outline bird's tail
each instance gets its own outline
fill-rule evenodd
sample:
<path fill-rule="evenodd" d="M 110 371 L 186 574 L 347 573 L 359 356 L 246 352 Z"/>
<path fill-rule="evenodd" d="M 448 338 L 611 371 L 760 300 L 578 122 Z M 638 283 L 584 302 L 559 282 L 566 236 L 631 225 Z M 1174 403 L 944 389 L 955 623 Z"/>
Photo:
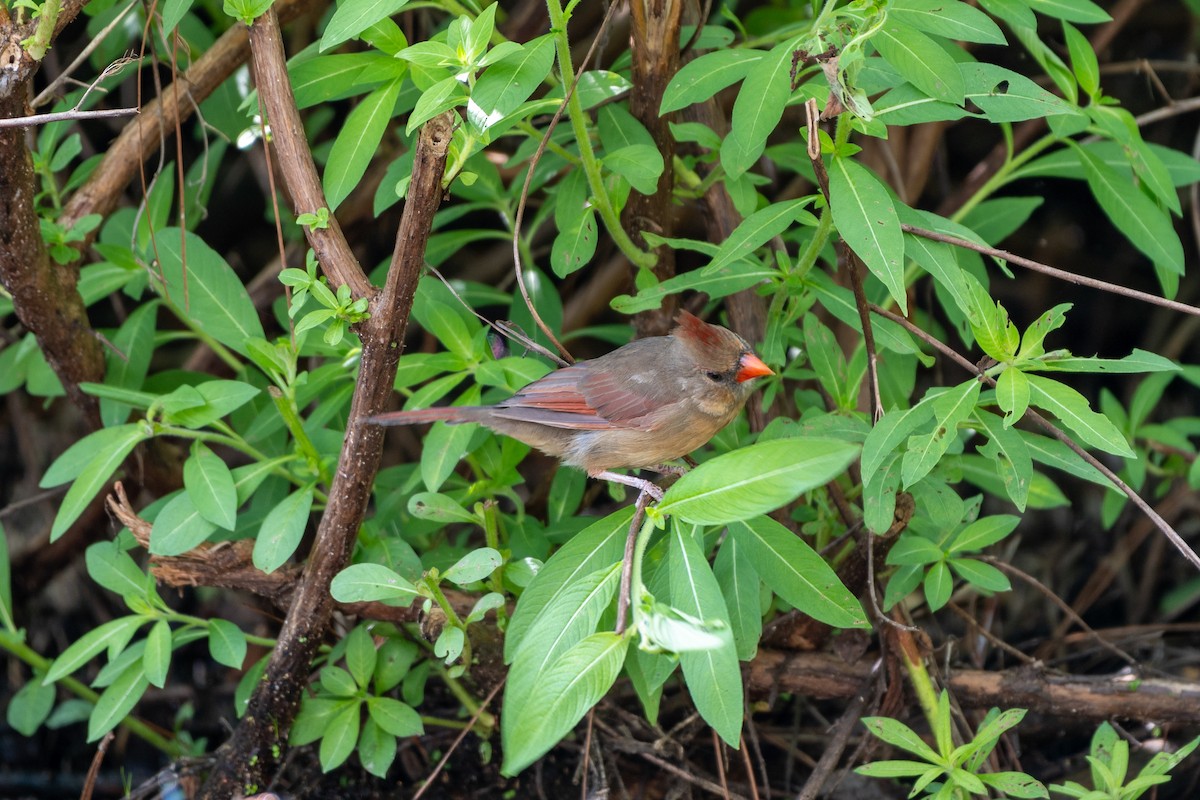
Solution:
<path fill-rule="evenodd" d="M 383 426 L 393 426 L 423 424 L 439 421 L 445 421 L 452 424 L 473 421 L 472 411 L 476 411 L 475 407 L 459 407 L 435 407 L 424 409 L 390 412 L 363 418 L 362 423 Z"/>

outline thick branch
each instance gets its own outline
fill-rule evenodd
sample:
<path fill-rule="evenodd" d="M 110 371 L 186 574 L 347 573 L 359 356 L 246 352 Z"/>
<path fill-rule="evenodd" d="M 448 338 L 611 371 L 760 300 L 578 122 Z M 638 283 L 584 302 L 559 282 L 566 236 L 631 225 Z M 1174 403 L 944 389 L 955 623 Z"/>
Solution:
<path fill-rule="evenodd" d="M 246 712 L 200 796 L 204 798 L 227 798 L 263 787 L 279 765 L 307 678 L 311 660 L 325 633 L 331 614 L 330 582 L 348 561 L 364 516 L 382 452 L 383 432 L 379 427 L 358 425 L 356 421 L 381 410 L 390 395 L 408 318 L 403 298 L 411 298 L 419 272 L 415 269 L 398 276 L 389 275 L 387 297 L 397 299 L 393 304 L 375 303 L 371 320 L 360 328 L 363 346 L 358 377 L 342 452 L 325 511 L 301 581 L 262 680 L 256 688 Z M 305 212 L 320 208 L 319 181 L 317 198 L 300 193 L 313 191 L 294 182 L 315 178 L 315 168 L 311 175 L 296 175 L 311 158 L 294 106 L 281 110 L 278 103 L 290 101 L 281 36 L 274 12 L 269 12 L 256 20 L 251 30 L 254 69 L 260 95 L 270 116 L 289 187 Z M 445 116 L 427 123 L 420 136 L 407 201 L 401 223 L 405 265 L 421 262 L 430 229 L 417 230 L 418 221 L 431 219 L 442 193 L 441 183 L 449 141 Z M 371 288 L 351 257 L 347 261 L 337 245 L 337 236 L 322 237 L 326 258 L 334 258 L 341 275 L 364 284 L 363 292 Z M 327 273 L 331 265 L 322 258 Z"/>
<path fill-rule="evenodd" d="M 0 282 L 11 295 L 18 319 L 37 337 L 39 347 L 62 384 L 69 398 L 83 413 L 90 427 L 100 428 L 98 400 L 80 391 L 80 382 L 103 380 L 105 367 L 103 351 L 91 328 L 83 300 L 76 290 L 76 270 L 52 263 L 47 251 L 33 202 L 38 189 L 23 129 L 18 128 L 0 128 Z M 0 119 L 24 116 L 24 101 L 19 95 L 0 99 Z"/>

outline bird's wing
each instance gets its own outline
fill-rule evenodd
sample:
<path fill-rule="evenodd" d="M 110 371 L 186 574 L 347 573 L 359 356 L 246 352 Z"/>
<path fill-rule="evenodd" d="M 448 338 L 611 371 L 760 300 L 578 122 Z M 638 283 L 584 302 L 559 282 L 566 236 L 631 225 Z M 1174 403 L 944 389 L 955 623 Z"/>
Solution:
<path fill-rule="evenodd" d="M 663 382 L 649 381 L 640 384 L 618 370 L 596 369 L 594 363 L 586 362 L 553 372 L 524 388 L 514 396 L 494 407 L 494 414 L 505 418 L 542 424 L 554 427 L 583 430 L 634 429 L 650 430 L 656 427 L 653 416 L 678 399 Z"/>

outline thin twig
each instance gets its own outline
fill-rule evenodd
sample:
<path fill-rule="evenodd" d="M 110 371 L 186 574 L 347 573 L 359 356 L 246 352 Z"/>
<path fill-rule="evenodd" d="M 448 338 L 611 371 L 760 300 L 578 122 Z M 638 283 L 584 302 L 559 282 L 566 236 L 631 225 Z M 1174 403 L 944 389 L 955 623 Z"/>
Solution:
<path fill-rule="evenodd" d="M 649 493 L 642 489 L 639 493 L 635 506 L 635 512 L 631 520 L 624 552 L 618 595 L 617 617 L 615 631 L 619 635 L 626 630 L 628 610 L 632 600 L 630 596 L 633 566 L 635 556 L 636 542 L 645 514 L 645 510 L 651 499 Z"/>
<path fill-rule="evenodd" d="M 453 753 L 461 743 L 468 733 L 472 730 L 487 707 L 505 683 L 506 679 L 499 682 L 483 701 L 468 723 L 460 732 L 427 779 L 423 783 L 421 787 L 413 796 L 412 800 L 419 800 L 433 783 L 444 767 Z"/>
<path fill-rule="evenodd" d="M 1183 313 L 1200 316 L 1200 307 L 1194 306 L 1063 270 L 996 248 L 980 244 L 954 236 L 918 227 L 905 223 L 901 223 L 901 228 L 904 232 L 924 238 L 960 247 L 997 258 L 1062 280 L 1157 305 Z"/>
<path fill-rule="evenodd" d="M 1113 486 L 1122 492 L 1142 511 L 1192 565 L 1200 571 L 1200 558 L 1173 528 L 1135 491 L 1110 469 L 1080 446 L 1069 436 L 1039 413 L 1030 408 L 1025 415 L 1037 423 L 1042 429 L 1067 446 L 1107 478 Z M 995 380 L 954 350 L 901 316 L 871 303 L 872 311 L 899 324 L 911 333 L 927 343 L 974 375 L 980 376 L 990 386 L 995 387 Z"/>
<path fill-rule="evenodd" d="M 36 108 L 49 102 L 53 97 L 59 86 L 67 80 L 72 73 L 76 70 L 122 21 L 139 3 L 134 0 L 111 21 L 94 36 L 85 47 L 67 67 L 32 100 L 31 107 Z"/>
<path fill-rule="evenodd" d="M 42 114 L 11 118 L 0 119 L 0 128 L 8 128 L 29 127 L 64 121 L 131 116 L 139 113 L 139 109 L 135 107 L 125 108 L 108 109 L 85 111 L 75 110 Z"/>
<path fill-rule="evenodd" d="M 865 707 L 869 690 L 876 684 L 883 659 L 877 659 L 872 666 L 867 679 L 835 725 L 831 737 L 820 758 L 803 787 L 796 797 L 796 800 L 814 800 L 823 787 L 836 766 Z"/>
<path fill-rule="evenodd" d="M 108 749 L 115 736 L 114 732 L 110 730 L 100 741 L 86 777 L 84 786 L 80 796 L 80 800 L 91 800 L 100 768 Z"/>

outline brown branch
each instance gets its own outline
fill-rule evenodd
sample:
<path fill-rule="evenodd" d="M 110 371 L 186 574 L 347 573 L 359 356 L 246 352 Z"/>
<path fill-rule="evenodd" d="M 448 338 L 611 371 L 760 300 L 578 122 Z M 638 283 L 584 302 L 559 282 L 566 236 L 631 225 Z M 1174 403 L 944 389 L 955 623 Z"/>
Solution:
<path fill-rule="evenodd" d="M 139 113 L 137 107 L 91 110 L 78 110 L 30 115 L 19 117 L 0 119 L 0 128 L 22 128 L 46 124 L 53 122 L 129 116 Z"/>
<path fill-rule="evenodd" d="M 312 659 L 327 629 L 333 602 L 328 589 L 333 578 L 347 563 L 366 509 L 382 453 L 383 431 L 379 427 L 359 425 L 356 421 L 382 410 L 390 395 L 415 288 L 430 230 L 427 224 L 440 201 L 446 156 L 452 127 L 449 113 L 425 123 L 417 144 L 412 178 L 396 244 L 399 251 L 384 292 L 371 307 L 372 317 L 358 328 L 363 343 L 360 366 L 342 453 L 304 573 L 266 669 L 231 740 L 221 747 L 221 758 L 200 794 L 203 799 L 227 798 L 264 785 L 279 766 Z M 285 180 L 301 211 L 316 212 L 324 203 L 287 79 L 281 32 L 274 10 L 256 19 L 250 33 L 253 67 L 260 96 L 271 122 Z M 333 222 L 328 231 L 308 232 L 326 273 L 363 295 L 372 290 Z"/>
<path fill-rule="evenodd" d="M 250 53 L 248 31 L 244 25 L 235 25 L 229 29 L 202 55 L 159 97 L 144 105 L 138 117 L 125 126 L 116 140 L 107 148 L 104 157 L 86 182 L 69 200 L 59 220 L 68 227 L 84 216 L 94 213 L 106 216 L 115 209 L 123 193 L 135 177 L 142 162 L 158 149 L 163 136 L 191 117 L 201 103 L 248 58 Z M 318 0 L 278 0 L 275 6 L 281 22 L 285 24 L 313 7 Z M 98 228 L 77 245 L 80 251 L 91 245 Z"/>
<path fill-rule="evenodd" d="M 51 262 L 33 203 L 39 187 L 23 130 L 14 127 L 0 128 L 0 282 L 12 298 L 15 311 L 22 324 L 35 334 L 40 349 L 62 384 L 70 400 L 80 409 L 91 429 L 100 428 L 99 402 L 78 388 L 81 382 L 103 380 L 105 363 L 101 344 L 93 333 L 82 298 L 76 290 L 77 270 Z M 0 119 L 25 116 L 23 95 L 0 98 Z"/>

